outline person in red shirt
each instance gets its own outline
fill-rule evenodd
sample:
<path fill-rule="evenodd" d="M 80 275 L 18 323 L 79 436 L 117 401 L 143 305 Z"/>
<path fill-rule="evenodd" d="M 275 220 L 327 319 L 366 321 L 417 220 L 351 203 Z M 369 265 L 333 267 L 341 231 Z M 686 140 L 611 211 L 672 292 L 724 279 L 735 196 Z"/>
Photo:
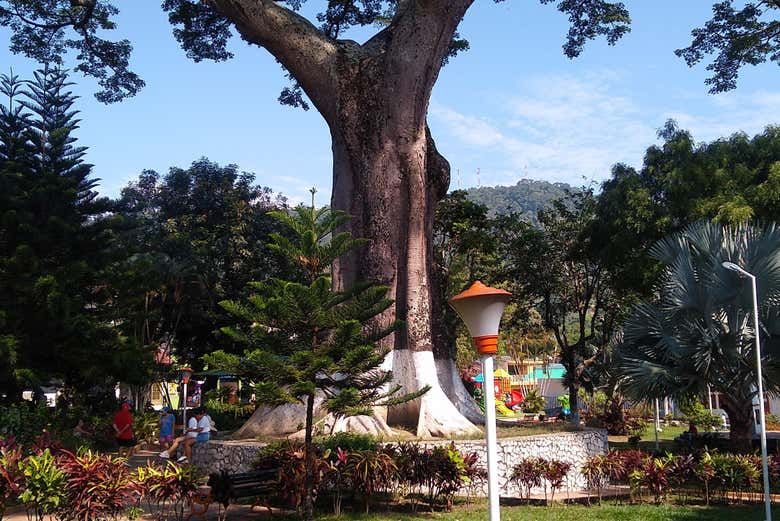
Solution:
<path fill-rule="evenodd" d="M 137 444 L 135 439 L 132 426 L 133 422 L 133 418 L 130 412 L 131 407 L 129 403 L 123 402 L 120 409 L 114 416 L 113 421 L 113 428 L 115 432 L 115 437 L 119 450 L 119 456 L 131 457 Z"/>

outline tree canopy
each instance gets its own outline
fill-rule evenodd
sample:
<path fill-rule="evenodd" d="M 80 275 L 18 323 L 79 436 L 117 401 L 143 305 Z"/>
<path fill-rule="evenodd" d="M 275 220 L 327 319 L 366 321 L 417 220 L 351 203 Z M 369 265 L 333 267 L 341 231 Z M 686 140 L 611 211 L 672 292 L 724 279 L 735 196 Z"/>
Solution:
<path fill-rule="evenodd" d="M 780 213 L 780 128 L 768 126 L 763 132 L 752 137 L 739 133 L 707 143 L 697 143 L 691 133 L 680 128 L 672 121 L 668 121 L 658 134 L 664 142 L 647 148 L 643 166 L 638 170 L 622 164 L 615 165 L 610 179 L 604 182 L 598 200 L 598 217 L 590 234 L 604 262 L 618 275 L 617 279 L 624 290 L 646 294 L 658 272 L 658 264 L 647 255 L 648 248 L 663 237 L 681 230 L 700 219 L 713 219 L 723 223 L 736 224 L 751 220 L 774 221 Z"/>
<path fill-rule="evenodd" d="M 38 384 L 57 378 L 72 386 L 86 389 L 122 372 L 121 363 L 117 357 L 122 346 L 114 330 L 108 326 L 102 313 L 108 295 L 104 292 L 107 267 L 111 261 L 110 240 L 111 219 L 104 217 L 111 207 L 108 199 L 99 197 L 95 189 L 97 181 L 92 175 L 92 166 L 83 161 L 86 148 L 78 145 L 74 132 L 78 127 L 75 99 L 64 71 L 48 68 L 36 72 L 33 79 L 25 82 L 14 76 L 0 76 L 0 90 L 9 100 L 0 107 L 0 222 L 0 347 L 4 352 L 3 373 L 0 377 L 0 394 L 18 390 L 17 385 Z"/>
<path fill-rule="evenodd" d="M 175 38 L 191 59 L 222 61 L 234 57 L 228 49 L 228 41 L 237 33 L 248 43 L 265 47 L 286 67 L 293 84 L 283 90 L 279 98 L 282 103 L 308 108 L 299 80 L 302 73 L 289 66 L 290 52 L 306 51 L 312 60 L 328 59 L 326 55 L 316 53 L 313 48 L 322 47 L 329 55 L 336 49 L 357 51 L 359 47 L 354 41 L 341 39 L 350 28 L 378 25 L 382 28 L 362 48 L 381 50 L 386 35 L 402 15 L 425 7 L 416 1 L 402 0 L 344 0 L 324 2 L 314 20 L 309 20 L 299 13 L 307 0 L 264 1 L 256 2 L 218 0 L 163 0 L 162 7 L 168 14 Z M 132 45 L 128 39 L 114 40 L 107 37 L 116 27 L 115 18 L 119 11 L 116 3 L 109 0 L 1 0 L 0 5 L 0 24 L 12 29 L 11 50 L 43 63 L 63 64 L 67 52 L 76 52 L 76 70 L 97 79 L 102 90 L 95 95 L 102 102 L 114 102 L 136 94 L 145 86 L 144 81 L 130 69 Z M 565 1 L 557 2 L 556 8 L 568 16 L 571 24 L 563 49 L 568 57 L 579 56 L 587 40 L 603 35 L 611 45 L 629 30 L 630 17 L 622 2 L 609 2 L 605 0 Z M 469 46 L 456 31 L 445 56 L 446 60 Z M 544 4 L 551 4 L 554 0 L 539 0 Z"/>
<path fill-rule="evenodd" d="M 728 226 L 701 220 L 655 244 L 650 252 L 664 267 L 657 287 L 657 298 L 637 304 L 625 322 L 623 342 L 618 346 L 617 361 L 623 390 L 638 401 L 669 396 L 680 398 L 703 395 L 710 386 L 722 396 L 721 403 L 730 418 L 732 438 L 750 438 L 752 423 L 752 400 L 755 395 L 756 367 L 755 334 L 761 335 L 765 388 L 771 393 L 778 391 L 778 357 L 780 345 L 780 317 L 777 305 L 780 288 L 780 231 L 776 225 L 758 226 L 747 224 Z M 722 266 L 723 261 L 733 262 L 757 276 L 760 332 L 754 329 L 753 298 L 750 282 Z"/>

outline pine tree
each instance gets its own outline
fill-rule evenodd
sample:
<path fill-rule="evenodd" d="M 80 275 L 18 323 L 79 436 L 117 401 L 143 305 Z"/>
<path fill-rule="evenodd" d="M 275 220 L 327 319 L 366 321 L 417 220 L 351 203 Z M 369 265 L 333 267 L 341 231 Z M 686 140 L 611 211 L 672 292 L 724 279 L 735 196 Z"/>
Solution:
<path fill-rule="evenodd" d="M 397 321 L 382 330 L 364 325 L 394 304 L 387 298 L 388 288 L 368 282 L 357 283 L 341 291 L 334 291 L 329 273 L 334 260 L 364 244 L 364 240 L 353 238 L 349 232 L 335 232 L 349 220 L 345 213 L 324 208 L 317 210 L 312 197 L 312 207 L 299 206 L 293 213 L 273 212 L 274 216 L 292 230 L 290 237 L 272 233 L 271 248 L 287 257 L 299 267 L 300 277 L 295 281 L 274 279 L 252 285 L 256 292 L 247 302 L 225 301 L 221 305 L 242 323 L 241 327 L 223 328 L 223 332 L 233 339 L 249 346 L 242 359 L 219 352 L 207 357 L 213 362 L 217 360 L 255 382 L 255 391 L 259 402 L 273 406 L 299 402 L 306 405 L 305 442 L 307 478 L 306 505 L 307 519 L 312 519 L 313 506 L 312 471 L 312 444 L 315 394 L 323 392 L 325 410 L 337 417 L 371 414 L 372 407 L 402 403 L 420 396 L 426 389 L 411 395 L 399 395 L 400 388 L 391 385 L 392 374 L 379 368 L 388 350 L 377 348 L 377 342 L 401 326 Z"/>
<path fill-rule="evenodd" d="M 21 183 L 23 174 L 32 163 L 34 148 L 28 139 L 27 129 L 30 124 L 30 115 L 19 101 L 24 85 L 17 75 L 0 75 L 0 93 L 8 100 L 0 104 L 0 287 L 4 287 L 2 282 L 7 269 L 7 261 L 18 241 L 20 214 L 23 202 L 22 198 L 23 192 Z M 18 336 L 8 326 L 7 313 L 3 305 L 0 309 L 0 390 L 13 393 L 15 387 L 19 342 Z"/>
<path fill-rule="evenodd" d="M 78 127 L 74 105 L 76 98 L 70 91 L 66 73 L 59 69 L 46 68 L 35 73 L 33 80 L 21 83 L 15 76 L 3 77 L 2 88 L 9 101 L 0 114 L 0 171 L 2 175 L 3 218 L 0 231 L 0 336 L 13 339 L 16 354 L 15 373 L 34 385 L 56 377 L 77 388 L 86 388 L 114 375 L 120 366 L 113 361 L 117 338 L 101 316 L 102 274 L 107 261 L 109 222 L 101 216 L 110 209 L 107 199 L 98 197 L 94 188 L 98 180 L 91 177 L 92 166 L 82 161 L 86 148 L 77 146 L 74 132 Z M 11 397 L 15 390 L 9 381 L 3 390 Z"/>

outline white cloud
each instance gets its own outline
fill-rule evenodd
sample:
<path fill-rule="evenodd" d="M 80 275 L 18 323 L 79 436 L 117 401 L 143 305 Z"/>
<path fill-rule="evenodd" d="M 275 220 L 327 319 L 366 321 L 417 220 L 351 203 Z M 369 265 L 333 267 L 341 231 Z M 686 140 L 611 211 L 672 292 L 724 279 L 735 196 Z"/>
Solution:
<path fill-rule="evenodd" d="M 511 184 L 524 177 L 566 182 L 578 185 L 586 181 L 599 181 L 608 177 L 612 166 L 619 162 L 640 167 L 647 147 L 658 141 L 657 130 L 669 118 L 676 119 L 680 127 L 690 130 L 697 141 L 707 141 L 742 131 L 752 134 L 758 133 L 780 113 L 780 91 L 761 91 L 711 96 L 694 100 L 682 93 L 666 92 L 664 98 L 640 102 L 633 97 L 630 80 L 613 71 L 598 71 L 579 76 L 564 74 L 543 75 L 526 79 L 514 93 L 500 97 L 486 98 L 477 105 L 486 113 L 494 111 L 499 115 L 491 117 L 464 113 L 433 101 L 430 114 L 435 137 L 455 168 L 462 162 L 482 165 L 482 183 Z M 475 182 L 463 182 L 467 187 Z"/>
<path fill-rule="evenodd" d="M 762 132 L 768 124 L 780 124 L 780 92 L 773 92 L 760 90 L 749 93 L 732 92 L 724 95 L 710 96 L 708 100 L 712 110 L 702 113 L 696 113 L 684 107 L 668 110 L 663 117 L 675 119 L 681 128 L 689 130 L 697 141 L 709 141 L 723 137 L 727 137 L 736 132 L 743 132 L 752 135 Z"/>
<path fill-rule="evenodd" d="M 495 166 L 497 176 L 487 173 L 486 177 L 499 182 L 514 182 L 522 176 L 581 184 L 583 179 L 602 179 L 607 176 L 612 165 L 619 161 L 635 164 L 641 161 L 644 148 L 655 139 L 655 129 L 638 121 L 639 110 L 629 98 L 611 93 L 607 82 L 590 78 L 582 79 L 567 75 L 535 77 L 523 83 L 519 92 L 502 100 L 508 108 L 499 124 L 486 118 L 462 114 L 451 108 L 434 103 L 430 111 L 434 121 L 443 124 L 445 132 L 465 145 L 484 149 L 485 153 L 498 156 L 501 166 Z M 515 172 L 514 179 L 508 179 L 507 170 Z M 611 80 L 616 75 L 604 75 Z"/>

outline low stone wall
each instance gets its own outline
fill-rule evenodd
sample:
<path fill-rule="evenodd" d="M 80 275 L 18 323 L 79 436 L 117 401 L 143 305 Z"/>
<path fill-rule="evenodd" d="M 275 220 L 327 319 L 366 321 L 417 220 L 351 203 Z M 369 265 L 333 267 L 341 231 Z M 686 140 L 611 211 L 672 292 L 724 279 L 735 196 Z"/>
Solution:
<path fill-rule="evenodd" d="M 606 431 L 599 429 L 587 429 L 582 431 L 557 433 L 511 438 L 498 439 L 499 481 L 502 497 L 519 497 L 520 489 L 508 481 L 514 466 L 522 458 L 539 457 L 559 460 L 571 463 L 572 467 L 562 488 L 564 495 L 566 490 L 574 491 L 584 489 L 586 482 L 580 471 L 585 460 L 595 455 L 603 454 L 609 449 Z M 193 456 L 193 463 L 205 472 L 218 472 L 224 470 L 232 473 L 249 471 L 258 452 L 266 445 L 260 442 L 246 441 L 230 441 L 214 440 L 203 446 L 196 446 Z M 477 453 L 480 465 L 487 466 L 485 440 L 459 440 L 454 443 L 462 453 Z M 449 440 L 416 442 L 424 446 L 449 445 Z M 487 493 L 486 486 L 483 495 Z"/>

